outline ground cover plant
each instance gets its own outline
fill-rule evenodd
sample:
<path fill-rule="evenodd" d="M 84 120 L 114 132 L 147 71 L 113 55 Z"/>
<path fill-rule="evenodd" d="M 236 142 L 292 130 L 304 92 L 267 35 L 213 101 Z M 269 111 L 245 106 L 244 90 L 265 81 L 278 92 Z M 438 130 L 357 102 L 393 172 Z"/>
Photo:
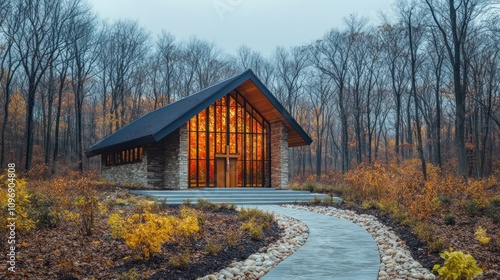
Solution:
<path fill-rule="evenodd" d="M 435 264 L 444 267 L 444 260 L 439 256 L 452 248 L 456 251 L 469 255 L 476 260 L 483 272 L 474 279 L 500 279 L 500 184 L 494 176 L 480 180 L 458 178 L 454 175 L 446 174 L 433 165 L 427 164 L 427 181 L 423 180 L 418 160 L 408 160 L 397 164 L 383 164 L 361 165 L 351 170 L 344 175 L 338 173 L 326 174 L 319 177 L 312 176 L 301 183 L 292 184 L 292 188 L 326 193 L 344 198 L 344 203 L 335 207 L 352 209 L 360 213 L 366 213 L 374 215 L 391 228 L 412 248 L 414 257 L 431 270 Z M 313 204 L 325 204 L 320 201 L 312 201 Z M 445 275 L 447 270 L 441 268 L 441 274 Z"/>
<path fill-rule="evenodd" d="M 10 279 L 194 279 L 222 269 L 235 260 L 242 260 L 279 237 L 279 227 L 271 220 L 259 220 L 260 233 L 259 238 L 253 238 L 243 226 L 248 221 L 240 217 L 233 204 L 215 204 L 202 200 L 197 204 L 186 203 L 182 206 L 172 207 L 160 204 L 153 200 L 131 195 L 127 189 L 101 181 L 95 176 L 74 174 L 63 177 L 26 182 L 20 178 L 17 189 L 20 226 L 17 231 L 16 272 L 7 275 Z M 4 210 L 6 206 L 5 193 L 6 187 L 3 179 L 0 183 L 0 207 Z M 5 254 L 1 254 L 0 269 L 2 274 L 7 271 Z M 4 223 L 6 218 L 3 211 L 0 222 Z M 256 210 L 250 211 L 262 216 L 266 215 Z M 1 243 L 3 249 L 9 244 Z M 2 237 L 7 233 L 2 228 Z"/>

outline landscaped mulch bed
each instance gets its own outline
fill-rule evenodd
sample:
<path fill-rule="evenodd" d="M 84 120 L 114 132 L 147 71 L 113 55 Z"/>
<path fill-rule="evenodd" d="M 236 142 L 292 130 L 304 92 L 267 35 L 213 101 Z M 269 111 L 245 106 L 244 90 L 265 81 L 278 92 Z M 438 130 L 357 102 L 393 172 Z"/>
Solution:
<path fill-rule="evenodd" d="M 435 235 L 443 240 L 444 246 L 446 250 L 450 247 L 471 254 L 477 261 L 478 266 L 483 269 L 483 274 L 475 279 L 500 279 L 500 225 L 494 223 L 482 213 L 472 216 L 465 213 L 458 206 L 453 206 L 449 208 L 449 213 L 455 213 L 456 221 L 454 225 L 447 225 L 443 217 L 442 213 L 436 213 L 431 216 L 430 219 L 434 225 Z M 375 216 L 381 222 L 397 234 L 406 244 L 409 248 L 414 259 L 419 261 L 422 265 L 432 271 L 434 264 L 438 264 L 442 265 L 443 261 L 439 255 L 439 252 L 433 252 L 414 234 L 412 229 L 408 226 L 402 225 L 394 221 L 387 215 L 377 209 L 364 209 L 346 207 L 344 203 L 335 207 L 339 208 L 352 210 L 359 214 L 367 214 Z M 492 241 L 487 245 L 479 245 L 474 235 L 478 225 L 482 225 L 486 229 Z"/>
<path fill-rule="evenodd" d="M 107 223 L 107 215 L 99 216 L 91 237 L 82 236 L 77 225 L 66 223 L 60 223 L 56 228 L 33 230 L 27 234 L 18 236 L 16 273 L 4 275 L 7 270 L 5 254 L 0 258 L 0 274 L 12 279 L 106 279 L 115 278 L 124 274 L 138 274 L 147 279 L 195 279 L 225 268 L 234 261 L 243 260 L 263 247 L 273 242 L 279 238 L 280 230 L 276 223 L 273 223 L 270 230 L 264 231 L 262 240 L 258 241 L 252 240 L 247 233 L 240 229 L 242 222 L 238 219 L 236 210 L 226 209 L 206 210 L 204 216 L 203 234 L 190 243 L 180 246 L 169 244 L 165 245 L 161 252 L 147 260 L 137 259 L 133 252 L 121 241 L 112 237 Z M 189 250 L 189 262 L 186 266 L 179 268 L 173 267 L 170 261 L 173 255 L 185 252 Z M 221 251 L 215 254 L 208 253 L 205 247 L 208 241 L 214 244 L 222 244 Z M 231 232 L 243 232 L 237 237 L 236 246 L 232 247 L 227 245 L 227 235 Z M 176 215 L 179 211 L 178 207 L 165 207 L 160 210 L 168 214 Z M 122 210 L 126 213 L 134 211 L 132 206 L 118 206 L 113 211 Z"/>

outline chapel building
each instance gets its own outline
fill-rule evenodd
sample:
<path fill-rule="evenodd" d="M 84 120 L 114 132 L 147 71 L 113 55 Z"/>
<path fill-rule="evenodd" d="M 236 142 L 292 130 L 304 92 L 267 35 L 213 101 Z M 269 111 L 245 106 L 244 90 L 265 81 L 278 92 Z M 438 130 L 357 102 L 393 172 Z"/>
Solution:
<path fill-rule="evenodd" d="M 248 187 L 270 187 L 278 189 L 286 189 L 288 185 L 288 148 L 309 145 L 312 141 L 310 137 L 292 117 L 250 69 L 244 72 L 149 113 L 136 120 L 95 144 L 86 151 L 87 157 L 100 155 L 102 176 L 107 180 L 121 184 L 132 184 L 141 185 L 149 189 L 168 189 Z"/>

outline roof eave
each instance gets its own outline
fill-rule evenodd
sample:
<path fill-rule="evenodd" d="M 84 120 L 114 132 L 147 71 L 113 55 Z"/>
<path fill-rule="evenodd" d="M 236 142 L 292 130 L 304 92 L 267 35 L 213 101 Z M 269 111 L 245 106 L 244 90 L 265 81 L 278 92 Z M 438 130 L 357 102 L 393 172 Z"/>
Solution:
<path fill-rule="evenodd" d="M 156 132 L 153 136 L 156 141 L 159 141 L 186 123 L 192 118 L 215 102 L 219 99 L 232 91 L 238 87 L 242 83 L 247 80 L 251 79 L 254 75 L 251 70 L 247 70 L 238 77 L 233 80 L 233 81 L 222 88 L 215 93 L 204 100 L 195 107 L 185 113 L 178 118 L 175 122 L 168 126 Z"/>
<path fill-rule="evenodd" d="M 86 154 L 87 158 L 93 157 L 104 153 L 110 153 L 117 152 L 122 150 L 134 148 L 136 147 L 155 142 L 157 142 L 153 136 L 151 135 L 150 135 L 138 138 L 128 141 L 110 146 L 108 146 L 101 148 L 94 149 L 90 148 L 89 149 L 85 151 L 85 156 Z"/>
<path fill-rule="evenodd" d="M 313 141 L 311 138 L 302 128 L 285 108 L 281 104 L 263 83 L 254 75 L 254 76 L 250 78 L 255 85 L 259 88 L 268 99 L 271 103 L 298 134 L 303 138 L 305 145 L 310 145 Z M 302 145 L 295 145 L 292 147 L 300 146 L 304 146 Z"/>

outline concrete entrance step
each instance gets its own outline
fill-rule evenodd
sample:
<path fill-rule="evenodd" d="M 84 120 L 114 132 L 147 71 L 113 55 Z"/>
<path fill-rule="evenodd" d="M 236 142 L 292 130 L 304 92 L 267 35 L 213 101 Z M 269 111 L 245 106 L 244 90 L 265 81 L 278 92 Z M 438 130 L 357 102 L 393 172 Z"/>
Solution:
<path fill-rule="evenodd" d="M 160 201 L 166 201 L 167 205 L 179 205 L 189 199 L 194 205 L 199 198 L 204 199 L 216 203 L 234 203 L 238 205 L 258 205 L 281 204 L 300 202 L 306 202 L 310 201 L 316 197 L 322 199 L 328 195 L 322 194 L 313 194 L 307 191 L 277 190 L 270 188 L 243 188 L 221 189 L 215 189 L 203 188 L 205 189 L 181 190 L 162 190 L 147 191 L 139 190 L 131 191 L 132 194 L 142 195 L 157 199 Z"/>

